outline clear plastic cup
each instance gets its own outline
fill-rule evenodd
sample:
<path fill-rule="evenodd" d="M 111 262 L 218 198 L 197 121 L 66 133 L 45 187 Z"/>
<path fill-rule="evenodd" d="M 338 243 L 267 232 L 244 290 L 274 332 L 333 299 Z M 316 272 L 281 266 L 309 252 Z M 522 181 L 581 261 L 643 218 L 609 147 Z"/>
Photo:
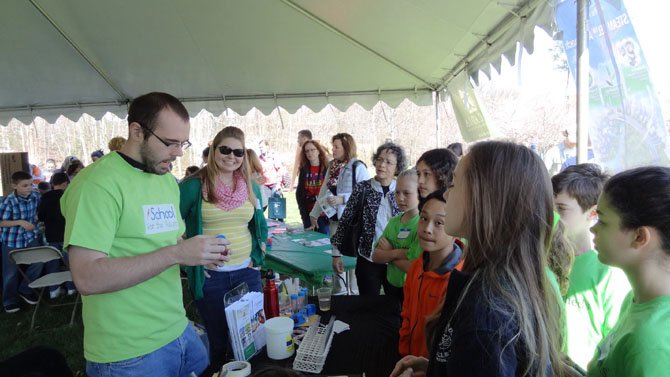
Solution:
<path fill-rule="evenodd" d="M 317 293 L 319 308 L 322 312 L 330 311 L 331 307 L 332 288 L 328 287 L 323 287 L 318 289 L 317 288 Z"/>

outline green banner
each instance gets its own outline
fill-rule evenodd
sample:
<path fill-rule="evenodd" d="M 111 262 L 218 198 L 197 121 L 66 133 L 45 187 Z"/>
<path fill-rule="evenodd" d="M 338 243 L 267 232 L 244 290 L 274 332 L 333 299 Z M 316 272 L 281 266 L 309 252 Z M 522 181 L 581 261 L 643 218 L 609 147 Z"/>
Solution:
<path fill-rule="evenodd" d="M 491 130 L 488 125 L 486 118 L 480 107 L 473 88 L 468 76 L 463 72 L 455 77 L 447 87 L 447 90 L 451 98 L 452 105 L 463 139 L 467 142 L 471 142 L 491 137 Z"/>

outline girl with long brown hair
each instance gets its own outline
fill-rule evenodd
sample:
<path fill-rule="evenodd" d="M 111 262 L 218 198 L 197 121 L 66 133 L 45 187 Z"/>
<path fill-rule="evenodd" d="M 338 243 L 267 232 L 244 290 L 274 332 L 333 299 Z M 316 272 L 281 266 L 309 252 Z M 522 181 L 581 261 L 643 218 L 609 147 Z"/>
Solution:
<path fill-rule="evenodd" d="M 559 313 L 557 296 L 545 273 L 546 251 L 549 244 L 553 220 L 551 183 L 541 160 L 529 149 L 512 143 L 491 141 L 476 144 L 459 163 L 454 173 L 454 183 L 447 194 L 447 216 L 445 222 L 445 232 L 456 237 L 463 237 L 469 241 L 469 248 L 465 256 L 463 271 L 452 271 L 444 305 L 438 319 L 427 330 L 430 359 L 408 356 L 399 361 L 391 376 L 410 375 L 414 372 L 424 371 L 429 376 L 561 376 Z"/>

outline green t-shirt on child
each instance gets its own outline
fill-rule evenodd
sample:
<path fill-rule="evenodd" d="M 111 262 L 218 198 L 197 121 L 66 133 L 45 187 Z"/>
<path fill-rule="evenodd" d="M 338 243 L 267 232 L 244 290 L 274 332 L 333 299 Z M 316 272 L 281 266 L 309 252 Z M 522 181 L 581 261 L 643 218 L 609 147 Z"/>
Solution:
<path fill-rule="evenodd" d="M 602 264 L 599 260 L 596 251 L 592 250 L 576 257 L 570 275 L 570 285 L 564 298 L 566 306 L 566 319 L 568 331 L 567 355 L 582 368 L 586 368 L 598 344 L 609 332 L 615 325 L 619 317 L 622 302 L 631 289 L 628 281 L 622 270 Z"/>
<path fill-rule="evenodd" d="M 416 259 L 421 255 L 421 251 L 420 247 L 410 248 L 414 244 L 418 245 L 417 232 L 417 226 L 419 218 L 419 214 L 417 214 L 404 224 L 401 220 L 403 214 L 390 218 L 381 236 L 388 240 L 394 249 L 407 249 L 406 255 L 408 260 L 412 261 Z M 407 274 L 391 263 L 387 264 L 387 279 L 392 286 L 402 288 Z"/>
<path fill-rule="evenodd" d="M 588 377 L 623 377 L 633 376 L 656 377 L 667 376 L 670 370 L 670 305 L 670 296 L 662 296 L 641 304 L 634 304 L 632 291 L 626 298 L 622 306 L 620 318 L 616 325 L 600 343 L 597 347 L 595 354 L 588 366 Z"/>

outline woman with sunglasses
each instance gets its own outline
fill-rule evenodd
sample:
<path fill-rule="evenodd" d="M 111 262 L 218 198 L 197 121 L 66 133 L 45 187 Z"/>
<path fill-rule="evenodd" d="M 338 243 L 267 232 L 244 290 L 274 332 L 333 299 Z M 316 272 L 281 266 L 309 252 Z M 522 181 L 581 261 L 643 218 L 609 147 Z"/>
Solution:
<path fill-rule="evenodd" d="M 243 282 L 247 283 L 249 291 L 262 292 L 260 271 L 255 268 L 263 263 L 268 230 L 260 201 L 261 193 L 259 186 L 250 177 L 248 160 L 245 156 L 245 137 L 243 131 L 235 127 L 226 127 L 214 137 L 208 159 L 208 164 L 180 184 L 181 199 L 180 204 L 181 214 L 186 224 L 186 238 L 202 234 L 209 235 L 224 235 L 229 241 L 229 261 L 224 264 L 213 264 L 202 267 L 186 267 L 190 288 L 200 315 L 203 319 L 209 340 L 211 365 L 217 368 L 232 355 L 228 341 L 228 328 L 225 315 L 224 295 Z"/>

